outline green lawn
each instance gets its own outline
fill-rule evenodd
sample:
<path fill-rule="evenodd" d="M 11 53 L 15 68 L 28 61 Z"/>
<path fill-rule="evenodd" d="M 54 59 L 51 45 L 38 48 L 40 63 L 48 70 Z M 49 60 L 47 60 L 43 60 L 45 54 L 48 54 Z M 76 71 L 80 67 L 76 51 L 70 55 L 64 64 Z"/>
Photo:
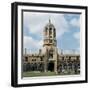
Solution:
<path fill-rule="evenodd" d="M 31 72 L 23 72 L 23 77 L 30 77 L 43 76 L 49 76 L 58 75 L 54 72 L 41 72 L 33 71 Z"/>
<path fill-rule="evenodd" d="M 73 73 L 61 73 L 57 74 L 54 72 L 49 72 L 51 71 L 45 72 L 34 71 L 31 71 L 27 72 L 23 72 L 23 77 L 30 77 L 43 76 L 49 76 L 62 75 L 76 75 Z M 78 74 L 80 74 L 79 72 Z"/>

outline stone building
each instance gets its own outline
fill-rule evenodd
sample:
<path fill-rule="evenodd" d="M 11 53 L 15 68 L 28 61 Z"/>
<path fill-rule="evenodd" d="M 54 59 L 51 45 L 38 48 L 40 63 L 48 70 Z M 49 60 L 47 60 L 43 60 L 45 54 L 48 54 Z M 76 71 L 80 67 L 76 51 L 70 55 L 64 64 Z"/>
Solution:
<path fill-rule="evenodd" d="M 40 48 L 39 53 L 33 54 L 24 54 L 23 57 L 23 71 L 35 71 L 46 72 L 50 71 L 51 72 L 55 72 L 56 74 L 61 73 L 66 73 L 71 71 L 71 72 L 75 74 L 80 73 L 80 55 L 78 54 L 67 54 L 59 53 L 58 50 L 57 46 L 56 33 L 56 29 L 53 24 L 52 24 L 50 20 L 49 19 L 49 23 L 44 27 L 43 34 L 44 39 L 43 42 L 43 49 L 41 49 Z"/>

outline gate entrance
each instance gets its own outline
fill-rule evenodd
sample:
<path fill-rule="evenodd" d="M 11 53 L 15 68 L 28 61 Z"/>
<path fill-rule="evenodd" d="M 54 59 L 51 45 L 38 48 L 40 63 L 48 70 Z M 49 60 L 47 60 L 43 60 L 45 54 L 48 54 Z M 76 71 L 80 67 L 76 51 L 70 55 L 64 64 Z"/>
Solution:
<path fill-rule="evenodd" d="M 49 71 L 53 72 L 54 70 L 54 62 L 49 62 L 48 65 L 48 71 Z"/>

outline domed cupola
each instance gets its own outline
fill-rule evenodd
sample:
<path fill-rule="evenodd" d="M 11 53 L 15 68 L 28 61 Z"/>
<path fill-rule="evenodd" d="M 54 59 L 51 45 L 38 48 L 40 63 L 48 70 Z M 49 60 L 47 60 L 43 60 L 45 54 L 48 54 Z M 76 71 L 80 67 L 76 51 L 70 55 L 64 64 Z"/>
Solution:
<path fill-rule="evenodd" d="M 49 22 L 50 23 L 46 24 L 45 28 L 49 28 L 47 29 L 51 28 L 55 28 L 53 24 L 52 24 L 50 19 L 49 18 Z"/>

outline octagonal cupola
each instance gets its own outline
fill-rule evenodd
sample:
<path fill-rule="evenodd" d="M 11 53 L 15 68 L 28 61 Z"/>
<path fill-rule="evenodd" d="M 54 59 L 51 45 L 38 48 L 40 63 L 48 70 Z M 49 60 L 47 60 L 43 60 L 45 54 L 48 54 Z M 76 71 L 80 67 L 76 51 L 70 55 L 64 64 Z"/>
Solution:
<path fill-rule="evenodd" d="M 50 45 L 56 46 L 56 30 L 54 25 L 52 24 L 50 18 L 49 21 L 44 28 L 44 33 L 43 31 L 44 35 L 44 42 L 43 46 Z"/>

